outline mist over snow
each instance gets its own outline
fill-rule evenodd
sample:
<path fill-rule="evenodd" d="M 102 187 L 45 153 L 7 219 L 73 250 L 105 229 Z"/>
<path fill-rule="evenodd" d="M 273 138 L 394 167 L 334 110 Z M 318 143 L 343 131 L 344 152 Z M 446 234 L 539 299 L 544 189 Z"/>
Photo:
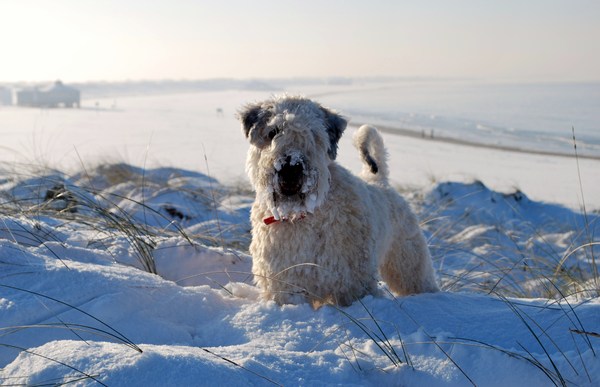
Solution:
<path fill-rule="evenodd" d="M 81 109 L 25 109 L 0 106 L 1 158 L 0 189 L 0 385 L 316 385 L 497 386 L 600 385 L 600 292 L 598 229 L 600 202 L 598 140 L 592 129 L 581 130 L 583 158 L 515 152 L 458 144 L 445 137 L 529 149 L 544 143 L 530 132 L 544 132 L 534 117 L 513 117 L 500 107 L 487 120 L 455 104 L 454 111 L 427 111 L 423 103 L 403 104 L 409 97 L 380 89 L 381 84 L 355 81 L 333 85 L 310 83 L 274 86 L 258 82 L 251 85 L 174 91 L 102 90 L 84 97 Z M 247 144 L 234 115 L 239 106 L 282 90 L 304 93 L 349 116 L 352 126 L 369 119 L 390 129 L 384 133 L 392 180 L 420 216 L 443 292 L 395 298 L 381 282 L 378 293 L 344 308 L 325 306 L 315 311 L 307 304 L 281 306 L 262 300 L 251 275 L 252 259 L 247 253 L 250 236 L 249 213 L 253 197 L 243 170 Z M 356 173 L 361 161 L 351 144 L 351 125 L 340 142 L 339 162 Z M 501 129 L 474 133 L 469 125 L 478 123 Z M 548 129 L 545 134 L 555 140 L 569 136 L 570 124 L 566 134 Z M 578 117 L 583 128 L 595 119 L 594 112 Z M 400 90 L 419 90 L 415 83 L 401 83 Z M 552 145 L 552 153 L 569 153 L 569 149 Z M 393 134 L 393 129 L 413 131 L 411 136 Z M 523 130 L 508 130 L 514 122 L 523 122 Z M 508 132 L 523 141 L 506 140 Z M 466 126 L 450 132 L 461 121 Z"/>

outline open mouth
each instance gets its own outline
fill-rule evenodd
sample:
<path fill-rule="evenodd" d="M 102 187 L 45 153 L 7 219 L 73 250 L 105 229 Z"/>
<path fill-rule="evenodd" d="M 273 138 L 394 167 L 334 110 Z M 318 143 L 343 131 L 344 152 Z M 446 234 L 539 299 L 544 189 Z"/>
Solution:
<path fill-rule="evenodd" d="M 293 165 L 286 163 L 278 172 L 278 179 L 279 191 L 282 195 L 287 196 L 292 196 L 297 194 L 301 191 L 303 183 L 304 169 L 301 163 Z"/>
<path fill-rule="evenodd" d="M 306 171 L 303 159 L 301 155 L 294 153 L 293 154 L 282 157 L 279 162 L 275 165 L 275 185 L 279 194 L 288 197 L 300 194 L 302 192 L 306 177 Z"/>
<path fill-rule="evenodd" d="M 272 184 L 272 211 L 277 220 L 280 215 L 284 218 L 292 218 L 299 214 L 313 213 L 318 204 L 318 197 L 317 190 L 319 174 L 317 170 L 309 166 L 301 152 L 295 151 L 292 151 L 282 156 L 274 163 L 274 167 Z"/>

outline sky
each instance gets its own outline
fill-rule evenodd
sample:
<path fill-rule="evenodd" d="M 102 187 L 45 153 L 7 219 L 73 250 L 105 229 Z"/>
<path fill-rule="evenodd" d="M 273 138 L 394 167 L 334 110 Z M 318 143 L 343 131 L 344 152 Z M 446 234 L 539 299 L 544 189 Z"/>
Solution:
<path fill-rule="evenodd" d="M 186 0 L 167 1 L 141 0 L 0 0 L 0 82 L 64 80 L 68 82 L 174 79 L 309 77 L 370 77 L 377 76 L 467 78 L 509 80 L 600 81 L 600 1 L 594 0 L 433 0 L 411 1 L 359 0 L 297 1 L 267 0 L 198 1 Z"/>

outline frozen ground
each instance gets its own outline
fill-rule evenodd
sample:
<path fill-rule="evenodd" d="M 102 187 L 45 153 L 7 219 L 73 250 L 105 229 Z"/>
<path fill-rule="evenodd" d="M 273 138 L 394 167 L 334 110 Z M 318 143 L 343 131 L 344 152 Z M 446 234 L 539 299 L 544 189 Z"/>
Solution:
<path fill-rule="evenodd" d="M 163 385 L 499 385 L 600 385 L 600 302 L 598 296 L 598 248 L 586 245 L 597 242 L 599 197 L 598 160 L 579 160 L 588 214 L 580 213 L 581 195 L 575 159 L 500 152 L 385 134 L 393 178 L 421 216 L 444 292 L 394 299 L 381 283 L 381 294 L 339 309 L 329 306 L 313 311 L 308 305 L 282 306 L 260 300 L 250 274 L 251 258 L 245 253 L 249 238 L 248 211 L 253 197 L 242 182 L 246 144 L 232 114 L 242 102 L 267 96 L 268 92 L 213 92 L 209 93 L 133 97 L 88 101 L 82 111 L 0 109 L 5 165 L 0 180 L 0 384 Z M 346 134 L 340 146 L 340 161 L 356 172 L 359 162 Z M 336 108 L 333 96 L 325 97 L 327 104 Z M 122 160 L 129 164 L 105 164 Z M 64 173 L 44 166 L 60 167 Z"/>

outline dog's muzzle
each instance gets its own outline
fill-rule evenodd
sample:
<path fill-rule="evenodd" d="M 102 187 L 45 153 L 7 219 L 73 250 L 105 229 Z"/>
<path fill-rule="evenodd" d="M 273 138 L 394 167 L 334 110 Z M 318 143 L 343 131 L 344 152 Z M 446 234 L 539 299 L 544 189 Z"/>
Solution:
<path fill-rule="evenodd" d="M 281 168 L 277 171 L 279 190 L 282 195 L 287 196 L 292 196 L 301 192 L 304 176 L 304 167 L 302 162 L 298 161 L 294 164 L 291 156 L 287 156 Z"/>

